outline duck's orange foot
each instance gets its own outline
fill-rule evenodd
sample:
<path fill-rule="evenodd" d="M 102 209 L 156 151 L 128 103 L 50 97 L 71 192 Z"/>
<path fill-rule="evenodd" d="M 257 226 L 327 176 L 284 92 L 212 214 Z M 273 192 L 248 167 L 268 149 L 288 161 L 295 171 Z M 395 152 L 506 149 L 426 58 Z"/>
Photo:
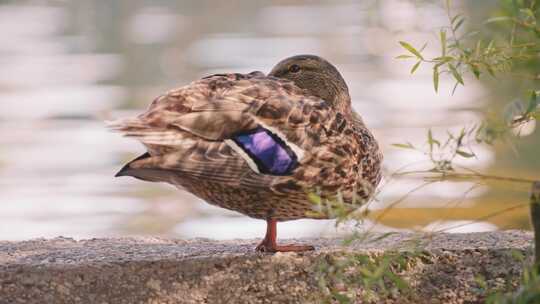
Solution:
<path fill-rule="evenodd" d="M 313 246 L 305 245 L 292 245 L 294 244 L 286 245 L 277 245 L 276 240 L 277 228 L 276 230 L 277 222 L 275 219 L 269 218 L 267 221 L 267 231 L 265 237 L 260 244 L 256 247 L 256 251 L 261 252 L 275 253 L 276 252 L 297 252 L 312 251 L 315 249 Z"/>
<path fill-rule="evenodd" d="M 261 252 L 275 253 L 276 252 L 297 252 L 312 251 L 316 249 L 312 246 L 308 245 L 296 245 L 292 244 L 286 245 L 274 245 L 266 243 L 268 242 L 263 241 L 256 247 L 256 251 Z"/>

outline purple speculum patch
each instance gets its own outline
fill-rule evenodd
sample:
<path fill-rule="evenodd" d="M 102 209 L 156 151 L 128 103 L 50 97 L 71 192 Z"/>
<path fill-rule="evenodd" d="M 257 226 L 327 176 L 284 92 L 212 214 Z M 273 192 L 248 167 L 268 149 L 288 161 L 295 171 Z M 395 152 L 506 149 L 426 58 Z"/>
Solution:
<path fill-rule="evenodd" d="M 297 157 L 290 147 L 280 138 L 268 130 L 261 127 L 259 127 L 246 133 L 239 134 L 233 137 L 233 139 L 237 145 L 241 147 L 246 153 L 255 163 L 261 173 L 276 175 L 288 175 L 298 164 Z"/>

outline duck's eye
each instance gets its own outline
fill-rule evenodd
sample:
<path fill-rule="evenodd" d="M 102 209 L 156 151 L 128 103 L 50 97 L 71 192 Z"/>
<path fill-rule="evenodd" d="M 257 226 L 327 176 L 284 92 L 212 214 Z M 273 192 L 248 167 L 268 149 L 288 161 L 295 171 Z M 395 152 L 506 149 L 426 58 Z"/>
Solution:
<path fill-rule="evenodd" d="M 300 66 L 296 64 L 294 64 L 289 67 L 289 71 L 293 73 L 296 73 L 300 71 Z"/>

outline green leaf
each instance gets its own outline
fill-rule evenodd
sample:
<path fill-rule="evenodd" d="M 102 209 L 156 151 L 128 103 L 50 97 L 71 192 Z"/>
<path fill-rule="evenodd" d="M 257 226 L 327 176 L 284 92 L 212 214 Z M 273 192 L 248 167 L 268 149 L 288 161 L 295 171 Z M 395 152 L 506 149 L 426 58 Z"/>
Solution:
<path fill-rule="evenodd" d="M 476 78 L 476 79 L 480 79 L 480 75 L 481 73 L 479 69 L 476 65 L 472 64 L 470 64 L 471 69 L 473 73 Z"/>
<path fill-rule="evenodd" d="M 409 149 L 415 149 L 415 148 L 411 143 L 407 142 L 406 144 L 402 144 L 398 143 L 392 144 L 392 146 L 400 148 Z"/>
<path fill-rule="evenodd" d="M 525 257 L 521 252 L 515 249 L 512 249 L 510 252 L 511 256 L 517 261 L 520 261 L 518 262 L 524 261 Z"/>
<path fill-rule="evenodd" d="M 521 12 L 529 17 L 534 19 L 535 17 L 535 15 L 533 11 L 529 8 L 522 8 L 524 9 L 520 9 L 520 13 Z"/>
<path fill-rule="evenodd" d="M 308 194 L 308 199 L 311 203 L 315 204 L 320 205 L 322 201 L 320 196 L 312 192 L 311 192 L 309 193 Z"/>
<path fill-rule="evenodd" d="M 400 55 L 394 58 L 397 59 L 404 59 L 413 58 L 416 56 L 406 55 Z"/>
<path fill-rule="evenodd" d="M 506 16 L 498 16 L 500 17 L 495 17 L 489 18 L 482 23 L 486 25 L 488 24 L 498 22 L 507 21 L 511 21 L 512 19 L 510 17 Z"/>
<path fill-rule="evenodd" d="M 471 158 L 475 156 L 474 154 L 470 153 L 460 150 L 456 150 L 456 153 L 461 156 L 465 158 Z"/>
<path fill-rule="evenodd" d="M 432 59 L 435 61 L 440 61 L 441 63 L 450 62 L 448 61 L 453 61 L 455 58 L 451 56 L 442 56 L 440 57 L 436 57 Z"/>
<path fill-rule="evenodd" d="M 359 271 L 362 275 L 363 276 L 367 278 L 373 278 L 374 276 L 373 272 L 366 268 L 365 268 L 362 267 L 358 269 Z"/>
<path fill-rule="evenodd" d="M 458 147 L 462 145 L 462 141 L 466 134 L 465 129 L 465 127 L 463 127 L 460 132 L 459 136 L 457 138 L 457 145 Z"/>
<path fill-rule="evenodd" d="M 456 31 L 459 29 L 466 19 L 467 18 L 462 17 L 464 18 L 460 18 L 458 22 L 457 20 L 457 23 L 454 25 L 453 30 Z"/>
<path fill-rule="evenodd" d="M 490 65 L 486 65 L 486 69 L 490 75 L 494 78 L 496 78 L 496 77 L 495 73 L 493 69 Z"/>
<path fill-rule="evenodd" d="M 430 128 L 428 131 L 428 144 L 430 145 L 430 149 L 435 143 L 439 148 L 440 146 L 440 142 L 437 140 L 433 138 L 432 131 Z"/>
<path fill-rule="evenodd" d="M 389 278 L 395 284 L 398 289 L 403 291 L 409 289 L 409 286 L 407 282 L 397 275 L 391 272 L 392 271 L 387 271 L 386 274 Z"/>
<path fill-rule="evenodd" d="M 464 35 L 459 38 L 459 40 L 462 40 L 466 38 L 470 38 L 479 34 L 480 34 L 480 31 L 471 31 L 464 34 Z"/>
<path fill-rule="evenodd" d="M 450 63 L 448 65 L 451 72 L 454 77 L 460 84 L 464 85 L 464 82 L 462 77 L 459 73 L 455 67 L 455 66 Z"/>
<path fill-rule="evenodd" d="M 457 19 L 461 17 L 461 14 L 458 14 L 454 16 L 451 20 L 451 24 L 453 25 L 456 21 Z"/>
<path fill-rule="evenodd" d="M 385 233 L 384 233 L 374 238 L 369 240 L 371 242 L 377 242 L 388 237 L 397 233 L 398 232 L 387 232 Z"/>
<path fill-rule="evenodd" d="M 526 111 L 524 107 L 524 103 L 520 100 L 516 100 L 510 103 L 509 103 L 504 107 L 503 114 L 504 121 L 509 125 L 514 125 L 516 119 L 523 118 L 525 118 L 522 116 L 526 115 Z"/>
<path fill-rule="evenodd" d="M 446 44 L 447 46 L 446 31 L 442 29 L 440 31 L 440 38 L 442 53 L 442 57 L 446 56 Z"/>
<path fill-rule="evenodd" d="M 451 92 L 452 96 L 453 96 L 455 92 L 456 91 L 459 84 L 460 83 L 456 81 L 456 82 L 452 90 L 452 94 Z"/>
<path fill-rule="evenodd" d="M 483 289 L 487 289 L 488 286 L 486 281 L 484 277 L 481 275 L 476 275 L 474 279 L 475 283 L 481 288 Z"/>
<path fill-rule="evenodd" d="M 424 59 L 422 55 L 411 45 L 408 43 L 403 41 L 399 41 L 400 45 L 404 48 L 410 52 L 418 58 L 423 60 Z"/>
<path fill-rule="evenodd" d="M 351 303 L 351 300 L 345 295 L 341 294 L 337 292 L 335 292 L 334 294 L 333 292 L 333 297 L 339 302 L 337 303 L 343 304 L 347 304 Z"/>
<path fill-rule="evenodd" d="M 480 74 L 481 74 L 480 70 L 474 67 L 472 69 L 473 73 L 475 76 L 478 81 L 480 78 Z"/>
<path fill-rule="evenodd" d="M 493 48 L 494 44 L 494 40 L 491 40 L 488 44 L 485 50 L 485 53 L 490 53 L 490 52 Z"/>
<path fill-rule="evenodd" d="M 537 92 L 533 90 L 531 94 L 531 95 L 528 106 L 525 112 L 525 114 L 528 114 L 533 112 L 536 111 L 537 108 L 540 103 L 540 96 L 538 96 Z"/>
<path fill-rule="evenodd" d="M 433 81 L 435 92 L 438 92 L 439 80 L 439 71 L 437 66 L 435 66 L 433 70 Z"/>
<path fill-rule="evenodd" d="M 480 57 L 480 52 L 482 48 L 482 41 L 483 40 L 479 39 L 476 44 L 475 51 L 475 55 L 476 57 Z"/>
<path fill-rule="evenodd" d="M 412 74 L 415 72 L 420 65 L 422 61 L 418 61 L 412 68 L 410 72 Z"/>

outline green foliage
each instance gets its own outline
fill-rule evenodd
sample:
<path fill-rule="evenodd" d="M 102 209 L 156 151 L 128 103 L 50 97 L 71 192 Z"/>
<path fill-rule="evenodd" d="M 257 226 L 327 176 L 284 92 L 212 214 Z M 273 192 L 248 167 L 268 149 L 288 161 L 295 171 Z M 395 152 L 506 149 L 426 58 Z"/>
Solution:
<path fill-rule="evenodd" d="M 394 147 L 415 150 L 420 152 L 427 156 L 433 165 L 432 172 L 445 172 L 454 170 L 454 162 L 457 157 L 468 158 L 476 157 L 474 150 L 474 146 L 478 144 L 486 144 L 491 145 L 498 140 L 509 142 L 510 138 L 514 135 L 513 130 L 518 129 L 522 125 L 540 116 L 540 111 L 538 108 L 540 101 L 540 91 L 531 91 L 528 102 L 516 101 L 509 104 L 504 112 L 504 117 L 489 117 L 482 122 L 464 126 L 458 133 L 447 131 L 445 139 L 439 139 L 435 138 L 431 129 L 427 130 L 426 141 L 426 146 L 420 147 L 416 147 L 408 142 L 404 144 L 393 144 Z"/>
<path fill-rule="evenodd" d="M 455 81 L 453 93 L 459 85 L 465 85 L 465 76 L 470 75 L 477 79 L 486 74 L 495 77 L 509 75 L 513 77 L 524 77 L 530 80 L 532 85 L 537 84 L 540 79 L 540 71 L 528 68 L 531 62 L 540 62 L 540 0 L 507 0 L 502 2 L 497 16 L 487 19 L 479 30 L 465 30 L 466 18 L 461 14 L 452 14 L 450 1 L 445 1 L 449 24 L 439 30 L 440 55 L 436 57 L 429 57 L 423 54 L 425 46 L 418 50 L 410 43 L 403 41 L 398 42 L 409 54 L 399 55 L 398 59 L 417 59 L 410 72 L 415 73 L 421 63 L 431 65 L 433 72 L 433 84 L 436 92 L 439 88 L 440 75 L 446 74 Z M 463 127 L 459 134 L 447 133 L 447 139 L 434 140 L 431 130 L 428 131 L 427 138 L 428 147 L 415 147 L 409 143 L 394 143 L 394 147 L 417 150 L 426 155 L 433 164 L 432 171 L 443 173 L 453 170 L 456 157 L 470 158 L 475 157 L 474 145 L 481 144 L 491 145 L 498 141 L 509 143 L 512 137 L 519 134 L 520 127 L 540 117 L 540 91 L 534 88 L 529 91 L 527 101 L 520 100 L 509 103 L 501 113 L 487 113 L 484 121 Z"/>
<path fill-rule="evenodd" d="M 330 196 L 322 192 L 318 189 L 307 193 L 308 199 L 313 205 L 312 210 L 307 215 L 314 218 L 332 218 L 337 219 L 336 225 L 353 218 L 360 224 L 361 220 L 367 215 L 367 209 L 359 216 L 353 213 L 359 210 L 360 207 L 365 206 L 369 199 L 364 197 L 366 193 L 372 193 L 372 197 L 376 195 L 371 184 L 367 182 L 360 182 L 358 187 L 352 191 L 352 196 L 348 198 L 345 198 L 343 192 L 338 190 L 337 194 Z"/>
<path fill-rule="evenodd" d="M 322 256 L 316 264 L 316 270 L 318 285 L 325 296 L 323 303 L 357 303 L 357 301 L 376 303 L 381 299 L 391 294 L 408 294 L 410 290 L 408 282 L 401 274 L 410 267 L 416 257 L 421 255 L 418 239 L 412 239 L 401 247 L 378 254 L 364 254 L 352 253 L 339 256 Z M 314 205 L 314 210 L 312 216 L 320 216 L 336 218 L 336 225 L 350 220 L 357 225 L 361 225 L 363 218 L 367 217 L 367 209 L 361 213 L 355 212 L 359 206 L 366 205 L 367 200 L 353 198 L 351 202 L 346 202 L 341 193 L 332 198 L 324 197 L 319 190 L 308 193 L 308 198 Z M 346 247 L 352 244 L 365 244 L 376 243 L 394 234 L 393 232 L 373 235 L 368 231 L 360 232 L 356 231 L 344 239 L 343 243 Z M 367 191 L 372 190 L 363 188 L 360 191 Z"/>
<path fill-rule="evenodd" d="M 427 43 L 418 48 L 405 41 L 398 42 L 406 52 L 396 59 L 415 60 L 409 72 L 413 74 L 422 66 L 431 66 L 434 91 L 438 92 L 441 77 L 449 77 L 454 81 L 453 94 L 459 85 L 464 85 L 472 80 L 491 79 L 505 77 L 522 77 L 528 81 L 523 84 L 530 86 L 526 101 L 520 100 L 511 103 L 500 113 L 487 112 L 483 121 L 464 126 L 458 131 L 447 131 L 443 137 L 428 129 L 424 145 L 417 146 L 409 142 L 392 144 L 397 148 L 417 151 L 424 154 L 433 165 L 430 170 L 411 173 L 435 173 L 442 180 L 451 175 L 459 177 L 504 180 L 516 182 L 532 182 L 525 179 L 490 176 L 469 170 L 465 174 L 457 172 L 456 158 L 477 158 L 474 148 L 479 144 L 491 145 L 498 141 L 509 142 L 514 130 L 527 123 L 540 117 L 540 92 L 537 87 L 540 76 L 539 70 L 530 67 L 540 65 L 540 0 L 501 0 L 501 8 L 496 14 L 482 23 L 481 28 L 474 30 L 467 29 L 468 22 L 464 15 L 451 13 L 451 2 L 446 0 L 448 25 L 438 30 L 440 54 L 433 57 L 427 55 L 425 51 Z M 413 250 L 393 250 L 373 256 L 362 254 L 350 254 L 337 258 L 325 257 L 318 263 L 317 276 L 320 288 L 326 296 L 324 303 L 355 303 L 359 301 L 376 303 L 387 295 L 406 295 L 412 292 L 403 273 L 421 254 L 421 250 L 416 246 Z M 490 288 L 481 276 L 476 276 L 477 291 L 487 298 L 488 303 L 540 303 L 540 279 L 536 272 L 526 270 L 520 290 L 512 295 L 504 295 Z M 359 217 L 351 217 L 352 212 L 367 200 L 344 200 L 342 194 L 331 199 L 314 190 L 309 196 L 315 207 L 315 214 L 337 218 L 339 223 L 351 219 L 358 221 Z M 345 244 L 374 241 L 368 232 L 356 232 L 345 240 Z M 374 239 L 386 238 L 391 234 L 384 234 Z"/>
<path fill-rule="evenodd" d="M 482 140 L 479 134 L 485 130 L 485 127 L 481 125 L 464 126 L 458 134 L 448 131 L 446 140 L 440 140 L 435 137 L 431 129 L 427 130 L 426 145 L 420 147 L 416 147 L 409 143 L 407 144 L 394 144 L 395 147 L 415 150 L 427 156 L 433 165 L 433 167 L 429 172 L 441 172 L 454 171 L 454 161 L 457 157 L 468 158 L 476 157 L 471 146 L 472 143 L 476 143 Z"/>
<path fill-rule="evenodd" d="M 464 77 L 467 73 L 480 80 L 481 75 L 488 74 L 495 78 L 497 74 L 514 72 L 519 64 L 538 59 L 540 48 L 540 1 L 516 1 L 506 4 L 510 1 L 503 1 L 503 10 L 498 13 L 502 15 L 490 18 L 483 23 L 484 29 L 464 31 L 463 26 L 466 22 L 466 18 L 460 14 L 453 15 L 450 8 L 450 1 L 445 2 L 449 21 L 449 25 L 439 29 L 440 55 L 435 57 L 428 57 L 422 53 L 425 46 L 418 50 L 410 43 L 403 41 L 399 42 L 401 46 L 413 56 L 407 54 L 398 56 L 397 59 L 409 59 L 413 58 L 417 61 L 411 70 L 411 74 L 415 72 L 421 63 L 431 64 L 433 71 L 434 90 L 438 91 L 440 74 L 449 74 L 455 81 L 454 90 L 460 85 L 465 85 Z M 536 71 L 530 71 L 528 78 L 540 80 L 540 74 Z M 490 27 L 496 27 L 501 34 L 490 38 Z"/>
<path fill-rule="evenodd" d="M 376 303 L 389 295 L 398 295 L 405 296 L 410 295 L 411 291 L 408 281 L 401 274 L 410 268 L 415 263 L 415 259 L 421 255 L 421 251 L 388 251 L 383 253 L 370 255 L 364 254 L 346 254 L 340 257 L 330 256 L 323 257 L 317 265 L 317 278 L 319 286 L 325 295 L 324 303 L 356 303 L 359 301 L 371 303 Z"/>
<path fill-rule="evenodd" d="M 453 15 L 450 9 L 450 1 L 445 1 L 450 25 L 440 29 L 439 36 L 441 53 L 439 57 L 429 58 L 405 41 L 399 43 L 419 60 L 411 72 L 415 71 L 420 63 L 432 64 L 434 89 L 438 91 L 440 74 L 449 74 L 455 81 L 453 93 L 459 85 L 465 85 L 464 77 L 468 74 L 479 80 L 484 73 L 494 77 L 504 76 L 519 77 L 528 80 L 525 84 L 533 85 L 526 101 L 519 100 L 509 103 L 500 115 L 487 115 L 485 120 L 479 123 L 463 127 L 457 135 L 448 131 L 446 140 L 437 140 L 430 129 L 427 133 L 426 147 L 418 148 L 409 143 L 405 144 L 393 144 L 397 147 L 416 150 L 426 155 L 434 166 L 429 172 L 439 173 L 443 178 L 455 169 L 454 161 L 456 157 L 471 158 L 476 156 L 472 144 L 486 144 L 490 145 L 499 140 L 507 142 L 513 130 L 519 130 L 519 127 L 540 117 L 540 93 L 537 86 L 540 79 L 540 72 L 534 68 L 540 64 L 540 1 L 532 0 L 503 0 L 499 14 L 483 22 L 484 27 L 496 27 L 498 34 L 488 33 L 487 29 L 472 31 L 462 30 L 465 19 L 461 14 Z M 488 296 L 486 302 L 495 304 L 518 303 L 540 303 L 540 276 L 537 267 L 530 269 L 524 265 L 523 278 L 519 289 L 516 293 L 505 294 L 489 289 L 484 279 L 480 276 L 476 277 L 477 291 Z M 465 176 L 476 178 L 485 178 L 489 176 L 474 172 Z M 493 177 L 497 179 L 532 182 L 515 178 Z M 515 258 L 523 260 L 523 256 L 520 252 Z M 398 59 L 408 59 L 399 55 Z"/>
<path fill-rule="evenodd" d="M 510 293 L 505 294 L 500 292 L 490 292 L 489 289 L 485 289 L 490 293 L 486 300 L 486 304 L 533 304 L 540 303 L 540 275 L 537 270 L 533 268 L 529 268 L 525 266 L 525 269 L 522 275 L 520 286 L 517 291 Z"/>

